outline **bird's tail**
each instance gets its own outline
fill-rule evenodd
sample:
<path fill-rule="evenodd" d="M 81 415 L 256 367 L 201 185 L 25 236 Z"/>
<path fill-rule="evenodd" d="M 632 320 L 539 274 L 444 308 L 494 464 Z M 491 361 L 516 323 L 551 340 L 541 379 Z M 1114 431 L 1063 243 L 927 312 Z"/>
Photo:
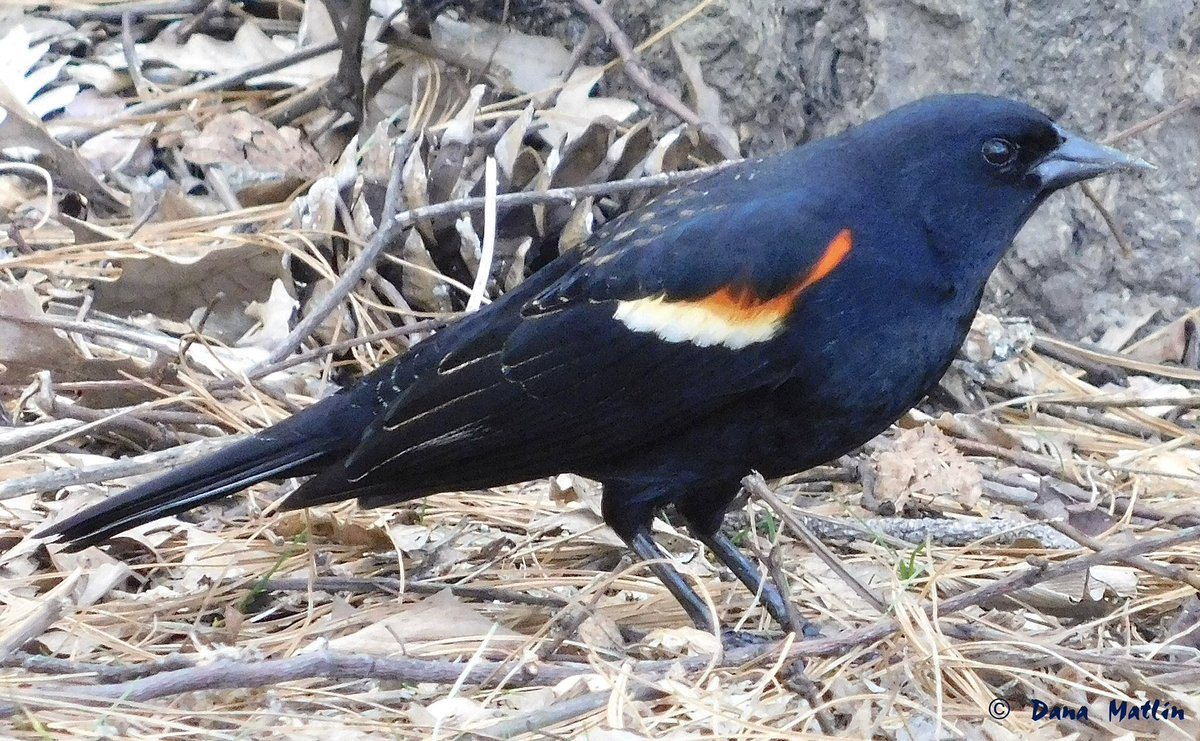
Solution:
<path fill-rule="evenodd" d="M 311 408 L 282 423 L 160 476 L 53 524 L 36 533 L 36 537 L 58 536 L 58 540 L 67 543 L 68 550 L 78 550 L 102 541 L 127 529 L 210 502 L 264 480 L 310 473 L 324 461 L 337 458 L 347 441 L 344 437 L 333 437 L 332 425 L 321 425 L 329 416 Z"/>

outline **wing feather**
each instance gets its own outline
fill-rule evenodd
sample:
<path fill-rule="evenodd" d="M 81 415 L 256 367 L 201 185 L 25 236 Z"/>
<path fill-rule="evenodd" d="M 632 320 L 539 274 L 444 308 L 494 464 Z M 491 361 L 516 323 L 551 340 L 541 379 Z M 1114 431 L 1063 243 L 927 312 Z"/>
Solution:
<path fill-rule="evenodd" d="M 616 317 L 623 301 L 722 302 L 720 320 L 736 321 L 742 309 L 761 323 L 766 307 L 780 306 L 779 319 L 837 263 L 828 261 L 829 248 L 842 230 L 819 203 L 798 203 L 795 189 L 758 192 L 748 203 L 733 170 L 607 224 L 582 250 L 560 257 L 513 292 L 438 336 L 435 357 L 416 370 L 399 365 L 394 376 L 413 379 L 372 425 L 343 466 L 309 481 L 310 499 L 363 491 L 375 502 L 394 490 L 394 500 L 436 491 L 520 481 L 568 470 L 585 474 L 635 448 L 649 444 L 761 388 L 778 385 L 795 366 L 767 331 L 756 330 L 751 341 L 736 346 L 687 340 L 687 332 L 667 336 L 623 322 Z M 776 298 L 790 289 L 795 294 L 785 303 Z M 837 261 L 850 255 L 848 242 Z"/>

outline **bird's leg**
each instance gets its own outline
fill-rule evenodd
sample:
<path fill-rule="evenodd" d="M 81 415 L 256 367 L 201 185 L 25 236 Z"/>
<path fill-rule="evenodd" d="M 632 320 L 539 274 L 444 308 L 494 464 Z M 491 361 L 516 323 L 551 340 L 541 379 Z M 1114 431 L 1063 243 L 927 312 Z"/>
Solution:
<path fill-rule="evenodd" d="M 756 565 L 718 528 L 708 533 L 704 532 L 704 528 L 694 528 L 693 532 L 734 575 L 752 592 L 759 596 L 760 601 L 775 621 L 786 630 L 791 630 L 801 637 L 815 634 L 815 626 L 796 615 L 775 583 L 762 575 Z"/>
<path fill-rule="evenodd" d="M 638 557 L 645 561 L 653 573 L 668 589 L 688 614 L 698 629 L 708 631 L 720 636 L 720 628 L 715 616 L 710 610 L 707 604 L 699 595 L 684 579 L 680 573 L 664 560 L 669 558 L 652 539 L 647 528 L 643 527 L 637 530 L 625 541 Z"/>

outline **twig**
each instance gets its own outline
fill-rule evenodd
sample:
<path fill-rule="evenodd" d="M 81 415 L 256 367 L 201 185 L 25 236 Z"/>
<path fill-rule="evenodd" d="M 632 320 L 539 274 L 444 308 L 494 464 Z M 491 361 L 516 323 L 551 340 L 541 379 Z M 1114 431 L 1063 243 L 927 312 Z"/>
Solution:
<path fill-rule="evenodd" d="M 360 345 L 373 343 L 382 340 L 418 334 L 440 328 L 456 317 L 452 314 L 448 314 L 443 318 L 427 319 L 361 336 L 353 337 L 333 345 L 323 346 L 283 359 L 278 362 L 259 366 L 246 373 L 246 379 L 256 380 L 296 365 L 315 360 L 328 355 L 340 353 Z M 243 379 L 235 377 L 230 377 L 211 382 L 206 387 L 211 391 L 235 387 L 242 383 Z"/>
<path fill-rule="evenodd" d="M 62 436 L 84 425 L 80 420 L 72 419 L 62 419 L 25 426 L 10 428 L 0 428 L 0 456 L 7 456 L 21 451 L 31 446 Z"/>
<path fill-rule="evenodd" d="M 117 339 L 157 352 L 176 353 L 179 347 L 178 341 L 147 332 L 124 329 L 104 324 L 98 324 L 93 321 L 82 322 L 50 316 L 24 316 L 0 314 L 0 320 L 21 324 L 50 327 L 87 336 L 106 337 Z"/>
<path fill-rule="evenodd" d="M 297 657 L 249 662 L 222 660 L 186 668 L 161 672 L 151 676 L 108 685 L 92 686 L 39 687 L 36 695 L 22 696 L 19 704 L 0 703 L 0 717 L 11 716 L 22 706 L 37 706 L 46 701 L 56 703 L 67 700 L 105 704 L 142 702 L 189 692 L 260 687 L 287 682 L 315 679 L 330 681 L 368 680 L 453 684 L 461 680 L 476 685 L 486 681 L 502 665 L 500 661 L 481 659 L 466 672 L 461 662 L 341 654 L 325 651 Z M 595 671 L 588 663 L 558 663 L 529 666 L 509 686 L 552 686 L 565 679 Z"/>
<path fill-rule="evenodd" d="M 42 387 L 47 393 L 38 395 L 36 405 L 47 417 L 58 418 L 71 418 L 88 422 L 104 422 L 103 428 L 121 431 L 144 447 L 162 447 L 171 440 L 170 436 L 142 417 L 142 413 L 150 413 L 156 410 L 133 407 L 107 410 L 96 410 L 71 401 L 54 393 L 48 384 Z"/>
<path fill-rule="evenodd" d="M 1051 403 L 1085 408 L 1100 409 L 1110 408 L 1169 407 L 1200 408 L 1200 394 L 1183 396 L 1159 397 L 1132 397 L 1121 395 L 1111 395 L 1099 394 L 1086 398 L 1073 397 L 1061 394 L 1053 394 L 1043 397 L 1025 397 L 1026 401 L 1041 403 Z"/>
<path fill-rule="evenodd" d="M 703 120 L 676 96 L 653 79 L 641 63 L 637 52 L 628 36 L 624 33 L 608 11 L 593 0 L 575 0 L 576 6 L 590 17 L 603 31 L 624 62 L 626 72 L 633 81 L 641 87 L 654 102 L 670 111 L 686 123 L 694 127 L 727 159 L 738 159 L 740 155 L 736 148 L 719 133 L 712 124 Z"/>
<path fill-rule="evenodd" d="M 140 664 L 126 665 L 103 664 L 91 662 L 81 662 L 53 657 L 23 653 L 14 653 L 0 659 L 0 668 L 18 669 L 37 674 L 90 676 L 104 683 L 120 682 L 193 666 L 201 660 L 201 656 L 193 655 L 175 654 L 158 660 Z"/>
<path fill-rule="evenodd" d="M 1079 410 L 1069 405 L 1037 402 L 1037 414 L 1028 415 L 1031 421 L 1038 417 L 1042 417 L 1059 421 L 1073 422 L 1114 431 L 1122 434 L 1144 439 L 1163 433 L 1145 426 L 1106 414 L 1104 410 L 1088 412 Z"/>
<path fill-rule="evenodd" d="M 837 556 L 818 538 L 801 521 L 770 489 L 761 475 L 756 472 L 742 479 L 742 485 L 754 496 L 760 499 L 786 523 L 813 551 L 819 557 L 857 594 L 881 614 L 887 614 L 888 608 L 877 596 L 848 571 Z"/>
<path fill-rule="evenodd" d="M 1054 563 L 1039 559 L 1028 558 L 1029 568 L 947 599 L 937 605 L 936 614 L 940 618 L 989 602 L 1037 584 L 1081 572 L 1095 566 L 1124 561 L 1137 556 L 1200 539 L 1200 526 L 1194 526 L 1167 535 L 1139 540 L 1120 546 Z M 899 630 L 899 626 L 892 618 L 885 618 L 871 625 L 826 638 L 794 643 L 788 651 L 789 658 L 832 656 L 843 654 L 851 649 L 876 643 Z M 727 651 L 722 662 L 724 666 L 737 665 L 759 661 L 769 654 L 756 645 Z M 706 657 L 695 657 L 679 662 L 685 670 L 703 667 Z M 929 616 L 934 614 L 934 606 L 929 605 L 924 609 Z"/>
<path fill-rule="evenodd" d="M 49 471 L 21 479 L 0 482 L 0 501 L 30 494 L 56 491 L 64 487 L 101 482 L 113 479 L 161 471 L 186 463 L 218 450 L 241 439 L 241 435 L 231 435 L 218 439 L 206 439 L 139 456 L 117 460 L 110 464 L 80 468 L 65 468 Z"/>
<path fill-rule="evenodd" d="M 142 73 L 141 64 L 137 54 L 136 46 L 133 35 L 133 13 L 127 10 L 121 17 L 121 42 L 122 50 L 129 74 L 135 90 L 140 97 L 148 96 L 150 89 Z"/>
<path fill-rule="evenodd" d="M 877 539 L 881 536 L 899 541 L 906 547 L 927 542 L 940 546 L 959 547 L 982 541 L 1009 546 L 1021 539 L 1032 539 L 1049 549 L 1074 549 L 1077 545 L 1068 538 L 1062 537 L 1050 526 L 1036 522 L 1018 522 L 988 519 L 969 520 L 891 517 L 880 517 L 861 519 L 837 519 L 800 516 L 802 522 L 822 541 L 869 540 Z"/>
<path fill-rule="evenodd" d="M 187 15 L 199 12 L 212 1 L 210 0 L 169 0 L 157 3 L 131 2 L 118 3 L 78 9 L 65 10 L 52 14 L 52 17 L 58 17 L 75 24 L 88 20 L 119 22 L 124 14 L 132 14 L 139 17 Z"/>
<path fill-rule="evenodd" d="M 46 594 L 40 597 L 35 607 L 20 621 L 4 630 L 0 637 L 0 659 L 6 658 L 32 640 L 40 636 L 70 608 L 71 604 L 70 596 L 83 575 L 82 569 L 78 568 Z"/>
<path fill-rule="evenodd" d="M 1070 353 L 1071 357 L 1097 364 L 1102 364 L 1126 370 L 1131 370 L 1141 374 L 1177 380 L 1200 381 L 1200 369 L 1195 369 L 1149 362 L 1083 345 L 1058 338 L 1040 334 L 1035 337 L 1033 348 L 1036 352 L 1054 357 L 1052 353 L 1057 350 Z M 1074 359 L 1064 359 L 1068 363 L 1078 365 Z"/>
<path fill-rule="evenodd" d="M 1167 109 L 1109 137 L 1104 142 L 1109 145 L 1114 145 L 1125 139 L 1135 136 L 1176 116 L 1200 104 L 1200 95 L 1192 95 Z"/>
<path fill-rule="evenodd" d="M 1103 203 L 1088 183 L 1082 183 L 1081 187 L 1084 194 L 1087 199 L 1099 213 L 1121 250 L 1124 257 L 1128 259 L 1133 258 L 1133 250 L 1128 240 L 1123 233 L 1123 229 L 1116 217 Z"/>
<path fill-rule="evenodd" d="M 1039 341 L 1035 339 L 1032 349 L 1038 354 L 1083 370 L 1091 382 L 1095 385 L 1103 385 L 1107 383 L 1125 384 L 1127 380 L 1127 375 L 1122 368 L 1104 362 L 1100 362 L 1084 357 L 1070 348 Z"/>
<path fill-rule="evenodd" d="M 475 732 L 483 738 L 507 739 L 525 734 L 538 734 L 551 739 L 555 736 L 544 731 L 548 727 L 571 721 L 604 707 L 610 702 L 613 690 L 599 690 L 553 704 L 546 708 L 508 719 Z M 650 685 L 639 685 L 631 689 L 626 696 L 627 700 L 636 701 L 656 700 L 664 697 L 668 694 Z"/>
<path fill-rule="evenodd" d="M 1047 508 L 1041 505 L 1032 505 L 1026 508 L 1026 513 L 1041 520 L 1071 540 L 1095 552 L 1101 552 L 1105 546 L 1093 537 L 1084 533 L 1066 521 L 1059 519 Z M 1200 591 L 1200 575 L 1192 574 L 1182 567 L 1156 563 L 1143 556 L 1135 556 L 1121 562 L 1152 575 L 1159 576 L 1169 580 L 1189 585 L 1195 590 Z"/>
<path fill-rule="evenodd" d="M 100 702 L 117 701 L 141 702 L 191 691 L 259 687 L 283 682 L 320 678 L 332 681 L 366 679 L 453 684 L 459 682 L 480 684 L 510 665 L 504 660 L 481 660 L 464 676 L 463 665 L 457 662 L 323 653 L 257 662 L 218 661 L 200 666 L 164 672 L 149 677 L 99 687 L 39 688 L 37 696 L 21 697 L 22 707 L 69 699 Z M 1056 563 L 1028 558 L 1030 568 L 942 601 L 935 609 L 939 618 L 985 603 L 1045 581 L 1084 571 L 1094 566 L 1118 562 L 1200 538 L 1200 525 L 1166 535 L 1145 539 Z M 877 642 L 900 629 L 895 621 L 888 617 L 871 625 L 829 638 L 793 643 L 786 653 L 789 658 L 838 655 L 857 647 Z M 522 671 L 505 675 L 515 680 L 507 686 L 551 686 L 565 679 L 596 671 L 589 663 L 550 662 L 523 666 Z M 712 656 L 700 656 L 682 660 L 637 663 L 632 668 L 638 677 L 647 681 L 670 670 L 703 671 L 714 665 Z M 718 665 L 727 667 L 754 664 L 775 653 L 774 648 L 764 651 L 760 645 L 727 650 Z M 16 704 L 0 705 L 0 716 L 10 716 L 19 710 Z M 935 607 L 928 605 L 925 611 L 932 616 Z"/>
<path fill-rule="evenodd" d="M 474 197 L 413 209 L 389 216 L 395 210 L 384 209 L 385 218 L 368 243 L 347 267 L 340 278 L 279 345 L 272 352 L 266 363 L 277 363 L 299 346 L 349 294 L 372 266 L 384 249 L 397 241 L 402 230 L 418 221 L 478 210 L 485 207 L 488 201 L 487 197 Z M 497 196 L 494 200 L 498 212 L 522 206 L 556 202 L 570 203 L 587 196 L 668 187 L 695 180 L 731 166 L 734 162 L 726 162 L 713 166 L 638 178 L 532 192 L 511 193 Z M 389 193 L 399 190 L 399 175 L 394 171 L 393 180 L 398 185 L 394 190 L 389 182 Z M 260 368 L 256 366 L 250 373 L 254 373 Z"/>
<path fill-rule="evenodd" d="M 498 588 L 396 579 L 385 577 L 357 578 L 327 577 L 316 577 L 312 579 L 273 579 L 263 583 L 265 591 L 307 591 L 316 590 L 334 592 L 345 591 L 359 593 L 381 592 L 395 594 L 409 593 L 434 594 L 449 589 L 454 595 L 484 602 L 498 601 L 507 603 L 559 608 L 567 606 L 569 601 L 559 597 L 534 595 Z"/>
<path fill-rule="evenodd" d="M 236 71 L 203 79 L 157 97 L 153 100 L 133 105 L 113 117 L 92 122 L 72 122 L 78 127 L 86 127 L 90 133 L 72 137 L 71 143 L 78 144 L 99 132 L 113 128 L 128 118 L 157 112 L 191 100 L 198 94 L 207 91 L 235 88 L 253 78 L 274 72 L 338 49 L 340 42 L 333 41 L 299 49 L 277 59 L 271 60 Z"/>
<path fill-rule="evenodd" d="M 1023 480 L 1018 476 L 1007 475 L 995 472 L 984 472 L 985 479 L 1005 486 L 1029 491 L 1032 495 L 1032 500 L 1010 501 L 1008 503 L 1024 506 L 1039 498 L 1041 487 L 1048 483 L 1053 485 L 1055 491 L 1081 504 L 1092 504 L 1092 499 L 1089 492 L 1072 483 L 1052 475 L 1038 476 L 1039 480 L 1035 485 Z M 1167 513 L 1124 496 L 1113 494 L 1110 500 L 1112 506 L 1121 511 L 1129 511 L 1134 517 L 1153 523 L 1175 522 L 1188 527 L 1200 524 L 1200 516 L 1184 513 Z"/>
<path fill-rule="evenodd" d="M 1027 667 L 1037 664 L 1047 667 L 1063 666 L 1067 662 L 1108 667 L 1122 667 L 1135 669 L 1150 674 L 1164 676 L 1176 671 L 1181 667 L 1181 663 L 1132 656 L 1127 653 L 1114 653 L 1099 649 L 1088 651 L 1061 646 L 1049 646 L 1036 637 L 1028 635 L 1013 636 L 975 622 L 945 626 L 944 633 L 966 642 L 961 648 L 984 651 L 994 647 L 978 646 L 982 642 L 1005 644 L 1014 651 L 1021 648 L 1031 649 L 1039 654 L 1036 660 L 1023 655 L 1019 660 L 1006 660 L 993 650 L 989 660 L 1009 665 Z"/>

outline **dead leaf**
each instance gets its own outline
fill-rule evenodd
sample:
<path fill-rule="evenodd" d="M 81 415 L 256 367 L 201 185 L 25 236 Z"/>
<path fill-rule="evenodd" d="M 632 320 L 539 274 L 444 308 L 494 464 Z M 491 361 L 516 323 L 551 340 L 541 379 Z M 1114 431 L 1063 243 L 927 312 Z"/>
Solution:
<path fill-rule="evenodd" d="M 25 112 L 39 119 L 44 118 L 52 112 L 65 107 L 73 101 L 80 89 L 77 84 L 53 84 L 71 58 L 65 55 L 56 55 L 46 59 L 51 44 L 47 41 L 35 42 L 23 23 L 11 27 L 0 39 L 0 83 L 10 91 L 15 99 L 21 102 Z"/>
<path fill-rule="evenodd" d="M 1196 308 L 1143 339 L 1129 346 L 1125 351 L 1126 356 L 1147 362 L 1176 364 L 1185 362 L 1184 356 L 1188 347 L 1189 338 L 1197 332 L 1197 323 L 1200 323 L 1200 308 Z"/>
<path fill-rule="evenodd" d="M 170 252 L 161 251 L 137 257 L 126 257 L 114 262 L 122 271 L 116 281 L 95 284 L 95 307 L 102 311 L 124 316 L 148 315 L 177 322 L 188 322 L 198 308 L 210 308 L 204 328 L 205 334 L 232 345 L 255 326 L 255 317 L 247 314 L 248 307 L 257 302 L 270 301 L 276 279 L 292 282 L 279 252 L 253 243 L 240 241 L 208 241 L 203 243 L 171 245 Z"/>
<path fill-rule="evenodd" d="M 525 641 L 525 637 L 499 625 L 460 601 L 450 590 L 446 589 L 419 602 L 403 604 L 391 609 L 389 616 L 355 632 L 327 641 L 312 644 L 301 651 L 328 650 L 387 656 L 405 652 L 407 643 L 467 640 L 477 642 L 490 634 L 489 642 L 495 642 L 498 647 L 514 645 L 514 640 Z"/>
<path fill-rule="evenodd" d="M 95 206 L 108 211 L 119 212 L 125 210 L 127 197 L 104 183 L 94 174 L 75 150 L 64 146 L 52 137 L 40 119 L 27 110 L 22 102 L 4 85 L 0 83 L 0 106 L 7 114 L 0 126 L 0 140 L 8 147 L 27 147 L 41 154 L 44 159 L 46 168 L 54 174 L 58 185 L 77 191 L 87 197 Z"/>
<path fill-rule="evenodd" d="M 948 437 L 933 425 L 927 424 L 919 428 L 902 430 L 890 447 L 875 456 L 877 477 L 875 494 L 878 498 L 895 502 L 897 511 L 901 511 L 909 498 L 915 496 L 926 502 L 942 496 L 948 497 L 966 509 L 974 509 L 982 493 L 982 475 L 977 466 L 965 458 L 953 445 Z"/>
<path fill-rule="evenodd" d="M 184 132 L 182 154 L 188 160 L 199 165 L 216 164 L 246 165 L 251 171 L 264 175 L 289 175 L 304 178 L 312 178 L 321 174 L 325 167 L 317 151 L 303 139 L 300 130 L 290 127 L 279 128 L 245 111 L 236 111 L 231 113 L 221 114 L 208 121 L 200 132 Z"/>
<path fill-rule="evenodd" d="M 485 71 L 491 81 L 509 91 L 522 94 L 544 92 L 553 87 L 567 68 L 571 55 L 561 43 L 550 38 L 525 34 L 506 26 L 499 26 L 476 18 L 464 23 L 441 13 L 430 27 L 431 40 L 434 47 L 464 60 L 465 65 Z"/>
<path fill-rule="evenodd" d="M 672 47 L 679 60 L 695 103 L 694 108 L 698 117 L 720 135 L 735 153 L 739 148 L 738 136 L 735 129 L 726 123 L 722 115 L 722 104 L 720 94 L 704 81 L 702 69 L 699 60 L 685 49 L 678 35 L 672 35 L 670 39 Z"/>
<path fill-rule="evenodd" d="M 158 62 L 191 72 L 214 74 L 236 71 L 283 58 L 300 46 L 335 40 L 331 28 L 326 39 L 322 34 L 310 34 L 308 40 L 283 37 L 272 39 L 250 17 L 238 27 L 232 40 L 226 41 L 198 33 L 189 35 L 185 43 L 180 44 L 172 33 L 161 33 L 152 42 L 136 44 L 138 58 L 144 62 Z M 305 86 L 328 78 L 337 67 L 338 52 L 334 51 L 304 61 L 287 65 L 247 81 L 251 85 L 279 84 Z M 118 50 L 104 57 L 104 61 L 115 69 L 126 69 L 125 55 Z M 328 14 L 321 2 L 309 2 L 304 5 L 306 17 L 313 13 Z"/>
<path fill-rule="evenodd" d="M 478 701 L 467 697 L 455 696 L 457 697 L 444 697 L 424 706 L 419 703 L 411 703 L 408 710 L 409 721 L 418 726 L 462 728 L 466 724 L 489 720 L 500 715 L 497 709 L 487 707 Z"/>
<path fill-rule="evenodd" d="M 74 344 L 62 333 L 52 328 L 32 322 L 45 317 L 34 289 L 27 285 L 0 286 L 0 379 L 10 383 L 24 382 L 29 375 L 46 370 L 60 374 L 59 380 L 95 380 L 119 378 L 122 370 L 138 375 L 145 373 L 146 366 L 135 363 L 132 359 L 110 360 L 83 356 Z"/>
<path fill-rule="evenodd" d="M 535 120 L 540 135 L 547 143 L 557 147 L 581 134 L 596 120 L 603 117 L 619 122 L 627 121 L 640 108 L 631 101 L 608 97 L 591 97 L 591 91 L 600 80 L 604 72 L 602 67 L 581 66 L 575 70 L 564 84 L 553 107 L 539 111 Z"/>
<path fill-rule="evenodd" d="M 276 279 L 272 284 L 270 296 L 265 302 L 252 301 L 245 309 L 246 315 L 257 320 L 259 324 L 244 335 L 237 344 L 244 347 L 256 347 L 272 350 L 284 340 L 289 333 L 291 320 L 299 303 L 288 291 L 286 285 L 283 281 Z"/>

